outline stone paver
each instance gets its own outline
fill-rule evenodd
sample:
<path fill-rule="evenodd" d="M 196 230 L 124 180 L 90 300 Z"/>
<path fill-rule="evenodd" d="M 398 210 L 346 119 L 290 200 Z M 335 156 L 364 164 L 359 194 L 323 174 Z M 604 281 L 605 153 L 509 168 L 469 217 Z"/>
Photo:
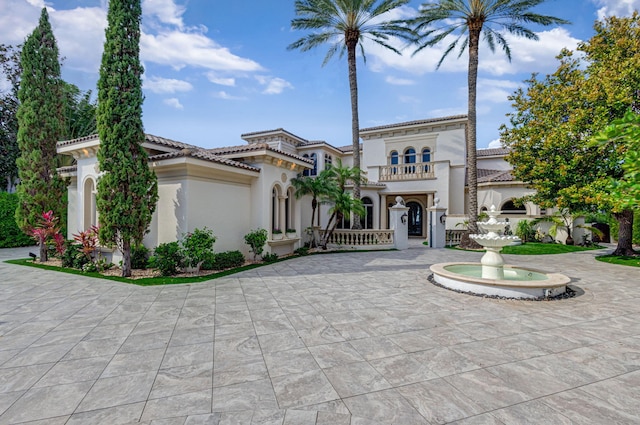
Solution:
<path fill-rule="evenodd" d="M 506 256 L 508 262 L 567 274 L 579 295 L 571 299 L 539 302 L 486 299 L 451 292 L 428 283 L 429 264 L 453 261 L 479 261 L 481 253 L 428 249 L 414 242 L 408 251 L 353 253 L 302 257 L 203 283 L 157 287 L 144 287 L 0 263 L 0 425 L 35 423 L 60 424 L 101 424 L 186 425 L 213 424 L 455 424 L 640 424 L 640 274 L 637 269 L 596 262 L 596 251 L 540 257 Z M 26 257 L 34 248 L 0 250 L 0 260 Z"/>

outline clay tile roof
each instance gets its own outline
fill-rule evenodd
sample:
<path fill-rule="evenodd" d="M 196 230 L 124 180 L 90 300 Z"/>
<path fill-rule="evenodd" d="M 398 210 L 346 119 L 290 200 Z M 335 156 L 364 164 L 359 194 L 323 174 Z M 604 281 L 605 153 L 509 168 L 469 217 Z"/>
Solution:
<path fill-rule="evenodd" d="M 242 135 L 240 137 L 244 139 L 244 138 L 263 134 L 268 134 L 273 133 L 282 132 L 288 135 L 293 138 L 298 139 L 304 143 L 306 144 L 309 141 L 288 131 L 283 128 L 276 128 L 278 129 L 268 130 L 258 131 L 240 134 Z"/>
<path fill-rule="evenodd" d="M 500 147 L 502 148 L 495 148 L 479 149 L 476 151 L 478 157 L 493 156 L 503 156 L 509 153 L 510 150 L 508 148 L 504 148 Z"/>
<path fill-rule="evenodd" d="M 148 161 L 158 161 L 175 158 L 186 157 L 191 157 L 204 160 L 210 162 L 218 163 L 242 169 L 253 171 L 260 171 L 260 169 L 241 162 L 218 156 L 205 150 L 199 149 L 194 150 L 192 149 L 186 148 L 179 151 L 150 156 Z"/>
<path fill-rule="evenodd" d="M 478 180 L 477 178 L 478 183 L 501 182 L 511 182 L 516 180 L 513 176 L 509 170 L 499 170 L 477 169 Z"/>
<path fill-rule="evenodd" d="M 230 155 L 248 152 L 267 150 L 286 156 L 311 164 L 313 164 L 313 160 L 297 155 L 291 154 L 271 147 L 266 143 L 254 143 L 252 144 L 244 145 L 209 149 L 206 151 L 213 154 L 220 155 Z"/>
<path fill-rule="evenodd" d="M 145 141 L 148 142 L 163 146 L 180 149 L 189 148 L 198 149 L 197 146 L 184 143 L 161 137 L 149 134 L 145 134 Z M 63 141 L 58 142 L 56 146 L 66 146 L 90 140 L 98 139 L 98 134 L 92 134 L 84 137 Z"/>
<path fill-rule="evenodd" d="M 64 146 L 71 145 L 76 143 L 80 143 L 85 141 L 97 139 L 98 138 L 98 134 L 94 134 L 90 135 L 65 141 L 58 141 L 56 145 L 59 146 Z"/>
<path fill-rule="evenodd" d="M 438 123 L 438 122 L 458 120 L 461 119 L 466 119 L 468 115 L 454 115 L 452 116 L 442 117 L 411 121 L 391 124 L 360 129 L 360 132 L 373 131 L 394 128 L 416 125 Z"/>
<path fill-rule="evenodd" d="M 346 145 L 348 146 L 337 147 L 337 149 L 341 151 L 346 153 L 349 152 L 353 152 L 353 145 Z M 359 144 L 361 151 L 362 149 L 362 143 Z"/>
<path fill-rule="evenodd" d="M 60 173 L 72 173 L 77 172 L 77 165 L 73 165 L 69 166 L 66 166 L 57 168 L 57 172 Z"/>

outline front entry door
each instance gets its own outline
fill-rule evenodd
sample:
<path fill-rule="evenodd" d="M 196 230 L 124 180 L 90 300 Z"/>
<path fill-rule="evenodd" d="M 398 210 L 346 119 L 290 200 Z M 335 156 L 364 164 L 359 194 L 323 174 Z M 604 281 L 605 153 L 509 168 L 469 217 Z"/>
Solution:
<path fill-rule="evenodd" d="M 409 209 L 408 214 L 408 236 L 423 236 L 423 210 L 420 204 L 416 202 L 409 202 L 406 204 Z"/>

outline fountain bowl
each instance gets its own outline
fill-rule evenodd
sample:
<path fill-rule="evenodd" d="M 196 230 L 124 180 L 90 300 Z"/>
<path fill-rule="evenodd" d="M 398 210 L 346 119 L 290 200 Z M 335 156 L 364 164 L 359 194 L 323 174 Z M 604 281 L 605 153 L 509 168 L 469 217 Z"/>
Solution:
<path fill-rule="evenodd" d="M 550 273 L 535 269 L 508 265 L 504 265 L 504 279 L 492 279 L 482 278 L 482 263 L 440 263 L 430 266 L 435 282 L 443 287 L 457 291 L 481 295 L 521 299 L 539 299 L 552 298 L 566 293 L 566 285 L 571 281 L 567 276 L 557 273 Z"/>

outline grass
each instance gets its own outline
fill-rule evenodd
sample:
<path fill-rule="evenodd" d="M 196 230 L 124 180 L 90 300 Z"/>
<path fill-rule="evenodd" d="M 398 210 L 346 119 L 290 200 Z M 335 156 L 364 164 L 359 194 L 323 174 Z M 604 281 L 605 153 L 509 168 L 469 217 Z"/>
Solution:
<path fill-rule="evenodd" d="M 622 256 L 604 255 L 596 257 L 596 260 L 612 264 L 622 265 L 627 266 L 636 267 L 640 267 L 640 256 Z"/>
<path fill-rule="evenodd" d="M 322 255 L 339 253 L 395 251 L 395 249 L 387 250 L 336 250 L 322 251 L 300 255 L 293 255 L 277 259 L 270 262 L 256 263 L 222 271 L 204 276 L 175 277 L 167 276 L 153 277 L 137 279 L 132 279 L 115 276 L 106 276 L 96 272 L 84 272 L 78 269 L 59 267 L 35 263 L 30 259 L 5 260 L 6 264 L 7 263 L 61 272 L 65 273 L 115 281 L 144 286 L 164 285 L 194 283 L 212 280 L 244 271 L 307 255 Z"/>
<path fill-rule="evenodd" d="M 567 245 L 551 243 L 529 242 L 519 245 L 503 247 L 502 254 L 527 255 L 547 255 L 568 253 L 600 249 L 603 248 L 597 245 L 589 247 L 571 245 Z"/>

